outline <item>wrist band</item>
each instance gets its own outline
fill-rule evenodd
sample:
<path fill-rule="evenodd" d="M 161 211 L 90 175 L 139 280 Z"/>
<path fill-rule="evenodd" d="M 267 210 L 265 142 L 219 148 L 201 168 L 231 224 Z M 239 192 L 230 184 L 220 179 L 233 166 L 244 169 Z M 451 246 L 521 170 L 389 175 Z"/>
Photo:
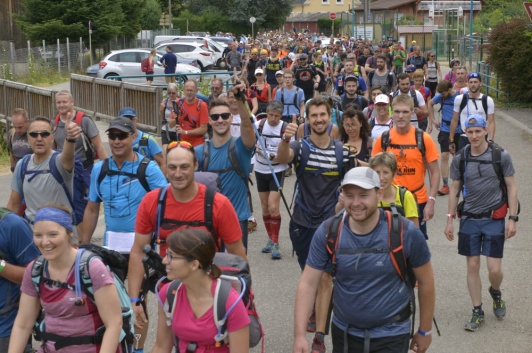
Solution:
<path fill-rule="evenodd" d="M 436 198 L 432 196 L 429 196 L 428 199 L 431 200 L 436 201 Z"/>
<path fill-rule="evenodd" d="M 427 331 L 425 332 L 420 329 L 418 329 L 418 334 L 420 334 L 422 336 L 428 336 L 432 334 L 432 330 Z"/>
<path fill-rule="evenodd" d="M 0 263 L 0 271 L 1 273 L 4 269 L 6 265 L 6 261 L 5 260 L 1 260 Z"/>
<path fill-rule="evenodd" d="M 455 218 L 455 214 L 447 214 L 446 216 L 449 218 L 454 219 Z"/>
<path fill-rule="evenodd" d="M 130 298 L 130 302 L 132 303 L 136 303 L 140 301 L 140 299 L 138 298 Z"/>

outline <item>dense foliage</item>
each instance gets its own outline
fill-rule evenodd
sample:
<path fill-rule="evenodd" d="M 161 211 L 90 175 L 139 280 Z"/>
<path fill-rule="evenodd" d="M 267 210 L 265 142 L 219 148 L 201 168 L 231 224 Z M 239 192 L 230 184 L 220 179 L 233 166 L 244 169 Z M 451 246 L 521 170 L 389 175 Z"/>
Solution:
<path fill-rule="evenodd" d="M 512 20 L 507 23 L 503 22 L 493 28 L 489 39 L 490 43 L 488 49 L 489 53 L 489 57 L 488 61 L 491 65 L 497 76 L 501 81 L 503 86 L 502 88 L 510 93 L 510 100 L 515 101 L 528 102 L 532 101 L 532 66 L 529 61 L 532 56 L 532 26 L 528 18 L 520 17 Z"/>

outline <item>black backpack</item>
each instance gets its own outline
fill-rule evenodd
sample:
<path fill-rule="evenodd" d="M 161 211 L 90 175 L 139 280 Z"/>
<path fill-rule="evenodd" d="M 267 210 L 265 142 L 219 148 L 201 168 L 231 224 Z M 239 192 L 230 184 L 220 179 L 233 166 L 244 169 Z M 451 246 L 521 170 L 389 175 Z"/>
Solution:
<path fill-rule="evenodd" d="M 423 135 L 424 131 L 418 128 L 414 128 L 416 129 L 415 134 L 416 145 L 406 145 L 392 144 L 390 138 L 390 134 L 389 130 L 383 132 L 381 139 L 381 145 L 382 151 L 386 152 L 388 148 L 404 149 L 408 149 L 417 148 L 421 153 L 424 159 L 426 151 Z"/>
<path fill-rule="evenodd" d="M 100 194 L 99 189 L 102 182 L 106 176 L 122 175 L 138 179 L 140 183 L 146 191 L 146 192 L 150 192 L 151 190 L 146 177 L 146 170 L 150 161 L 149 157 L 144 157 L 141 161 L 137 169 L 137 173 L 130 173 L 123 171 L 111 170 L 109 167 L 109 156 L 103 162 L 98 178 L 98 194 Z"/>
<path fill-rule="evenodd" d="M 468 93 L 464 93 L 463 96 L 462 100 L 459 107 L 459 115 L 460 115 L 467 105 L 470 99 L 474 102 L 480 99 L 475 98 L 470 98 Z M 488 114 L 488 97 L 486 94 L 482 94 L 484 95 L 480 98 L 486 118 L 487 118 Z M 442 105 L 443 107 L 443 103 L 442 101 Z"/>

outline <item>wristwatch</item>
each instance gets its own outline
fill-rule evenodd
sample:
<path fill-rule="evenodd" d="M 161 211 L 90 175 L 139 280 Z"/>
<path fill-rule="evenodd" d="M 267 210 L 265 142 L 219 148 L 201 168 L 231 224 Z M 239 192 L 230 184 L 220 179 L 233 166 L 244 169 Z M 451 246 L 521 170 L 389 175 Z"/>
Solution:
<path fill-rule="evenodd" d="M 517 222 L 519 221 L 519 217 L 516 215 L 514 216 L 510 216 L 509 215 L 508 220 L 513 220 L 511 221 Z"/>
<path fill-rule="evenodd" d="M 72 139 L 66 138 L 66 142 L 72 143 L 76 143 L 77 139 Z"/>

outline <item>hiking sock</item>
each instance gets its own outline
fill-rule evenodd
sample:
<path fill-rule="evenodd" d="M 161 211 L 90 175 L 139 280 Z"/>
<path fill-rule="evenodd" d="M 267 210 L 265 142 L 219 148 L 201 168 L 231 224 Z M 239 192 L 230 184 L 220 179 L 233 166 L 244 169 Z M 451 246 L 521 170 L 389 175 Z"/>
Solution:
<path fill-rule="evenodd" d="M 482 304 L 478 306 L 474 306 L 473 312 L 477 312 L 483 314 L 482 305 Z"/>
<path fill-rule="evenodd" d="M 448 178 L 442 178 L 443 182 L 443 185 L 448 185 Z"/>
<path fill-rule="evenodd" d="M 263 216 L 263 220 L 265 227 L 267 231 L 268 236 L 271 240 L 272 236 L 271 229 L 271 216 L 269 215 L 267 216 Z"/>
<path fill-rule="evenodd" d="M 324 338 L 325 334 L 322 332 L 316 332 L 315 337 L 316 340 L 320 342 L 324 342 Z"/>
<path fill-rule="evenodd" d="M 273 217 L 271 216 L 270 226 L 271 232 L 271 236 L 272 242 L 278 244 L 279 242 L 279 234 L 281 223 L 281 215 L 277 215 L 279 216 Z"/>
<path fill-rule="evenodd" d="M 248 222 L 249 221 L 255 222 L 256 220 L 253 214 L 248 218 Z"/>
<path fill-rule="evenodd" d="M 502 295 L 501 291 L 499 290 L 495 290 L 490 286 L 489 292 L 493 299 L 500 299 Z"/>

